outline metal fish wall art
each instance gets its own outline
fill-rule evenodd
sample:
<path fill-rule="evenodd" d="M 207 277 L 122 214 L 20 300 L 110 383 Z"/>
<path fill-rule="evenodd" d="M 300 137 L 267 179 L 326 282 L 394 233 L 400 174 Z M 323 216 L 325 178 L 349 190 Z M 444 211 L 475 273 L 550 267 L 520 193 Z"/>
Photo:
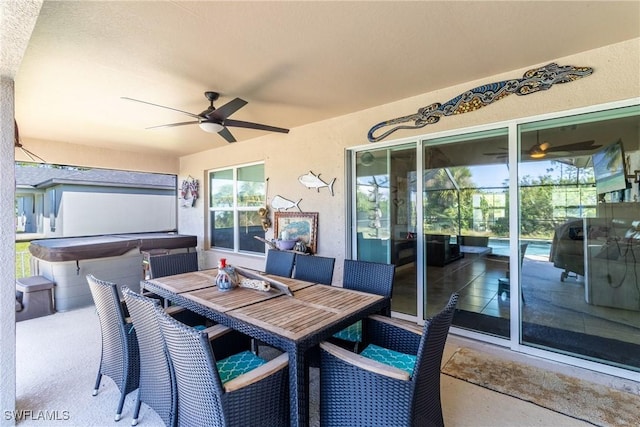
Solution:
<path fill-rule="evenodd" d="M 279 195 L 276 195 L 271 202 L 271 208 L 278 211 L 282 210 L 286 210 L 296 207 L 301 213 L 302 211 L 298 205 L 302 200 L 301 198 L 298 202 L 294 202 Z"/>
<path fill-rule="evenodd" d="M 418 129 L 430 124 L 437 123 L 442 117 L 466 113 L 484 107 L 513 93 L 522 96 L 549 89 L 555 84 L 568 83 L 590 75 L 595 71 L 591 67 L 561 66 L 555 63 L 551 63 L 545 66 L 529 70 L 520 78 L 486 84 L 469 90 L 443 103 L 434 103 L 428 106 L 420 108 L 415 114 L 388 120 L 374 125 L 367 134 L 369 142 L 376 142 L 385 138 L 395 131 L 402 129 Z M 399 124 L 405 122 L 414 122 L 413 125 L 402 125 L 394 127 L 375 137 L 374 132 L 384 127 Z"/>
<path fill-rule="evenodd" d="M 308 174 L 302 175 L 298 178 L 299 182 L 305 186 L 310 189 L 315 188 L 319 192 L 320 188 L 327 187 L 329 191 L 332 196 L 334 195 L 333 186 L 337 178 L 333 178 L 328 184 L 320 178 L 320 174 L 316 175 L 310 170 Z"/>

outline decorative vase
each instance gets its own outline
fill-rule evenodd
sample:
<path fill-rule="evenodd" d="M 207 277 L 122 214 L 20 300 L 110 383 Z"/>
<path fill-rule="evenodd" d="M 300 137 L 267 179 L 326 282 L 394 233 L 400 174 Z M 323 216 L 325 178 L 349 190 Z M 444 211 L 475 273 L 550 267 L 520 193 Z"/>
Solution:
<path fill-rule="evenodd" d="M 233 285 L 232 279 L 228 271 L 228 267 L 227 267 L 225 258 L 221 258 L 219 262 L 218 268 L 218 272 L 215 281 L 216 285 L 219 291 L 228 291 L 232 289 Z M 234 272 L 235 275 L 235 269 Z"/>

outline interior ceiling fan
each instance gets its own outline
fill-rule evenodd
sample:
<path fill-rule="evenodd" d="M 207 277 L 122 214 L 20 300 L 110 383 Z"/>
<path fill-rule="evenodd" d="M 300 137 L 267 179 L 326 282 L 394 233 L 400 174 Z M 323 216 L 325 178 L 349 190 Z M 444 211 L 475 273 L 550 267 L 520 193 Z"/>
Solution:
<path fill-rule="evenodd" d="M 236 127 L 261 130 L 272 132 L 289 133 L 288 129 L 250 122 L 231 119 L 228 117 L 247 104 L 247 101 L 237 98 L 216 109 L 213 104 L 219 97 L 219 93 L 211 91 L 207 91 L 203 94 L 210 102 L 210 106 L 205 110 L 198 114 L 196 114 L 173 108 L 148 102 L 127 97 L 121 97 L 124 99 L 175 111 L 188 115 L 196 120 L 149 127 L 148 129 L 172 127 L 187 125 L 198 124 L 204 131 L 212 133 L 217 133 L 229 142 L 236 142 L 236 140 L 227 127 Z"/>
<path fill-rule="evenodd" d="M 529 150 L 522 150 L 522 155 L 534 159 L 540 159 L 545 157 L 549 153 L 553 153 L 557 155 L 575 155 L 575 152 L 584 151 L 590 151 L 601 147 L 601 145 L 594 145 L 594 140 L 583 141 L 559 146 L 552 146 L 552 144 L 547 141 L 540 142 L 539 131 L 536 131 L 536 142 Z M 508 158 L 507 149 L 503 148 L 504 152 L 484 153 L 485 155 L 494 156 L 499 159 Z"/>

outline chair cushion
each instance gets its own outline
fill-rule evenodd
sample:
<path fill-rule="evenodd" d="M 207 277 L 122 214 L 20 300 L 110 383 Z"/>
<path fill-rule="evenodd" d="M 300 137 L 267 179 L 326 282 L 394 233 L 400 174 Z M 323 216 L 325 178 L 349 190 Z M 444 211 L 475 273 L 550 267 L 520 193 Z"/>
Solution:
<path fill-rule="evenodd" d="M 266 363 L 266 361 L 248 350 L 228 357 L 217 362 L 216 365 L 220 378 L 223 384 Z"/>
<path fill-rule="evenodd" d="M 343 340 L 351 342 L 362 342 L 362 323 L 363 322 L 359 321 L 333 335 L 333 337 Z"/>
<path fill-rule="evenodd" d="M 387 365 L 395 367 L 406 371 L 411 375 L 413 372 L 414 366 L 416 362 L 416 356 L 399 352 L 381 347 L 370 343 L 360 354 L 360 355 Z"/>

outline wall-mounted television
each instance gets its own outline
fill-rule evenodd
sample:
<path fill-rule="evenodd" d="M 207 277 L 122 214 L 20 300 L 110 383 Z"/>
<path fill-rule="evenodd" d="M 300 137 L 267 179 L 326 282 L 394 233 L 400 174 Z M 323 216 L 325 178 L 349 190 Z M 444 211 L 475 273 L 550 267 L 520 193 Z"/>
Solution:
<path fill-rule="evenodd" d="M 621 140 L 620 140 L 601 149 L 592 155 L 592 161 L 594 169 L 594 176 L 596 184 L 596 189 L 598 194 L 607 193 L 626 189 L 627 187 L 625 160 L 623 145 Z"/>

